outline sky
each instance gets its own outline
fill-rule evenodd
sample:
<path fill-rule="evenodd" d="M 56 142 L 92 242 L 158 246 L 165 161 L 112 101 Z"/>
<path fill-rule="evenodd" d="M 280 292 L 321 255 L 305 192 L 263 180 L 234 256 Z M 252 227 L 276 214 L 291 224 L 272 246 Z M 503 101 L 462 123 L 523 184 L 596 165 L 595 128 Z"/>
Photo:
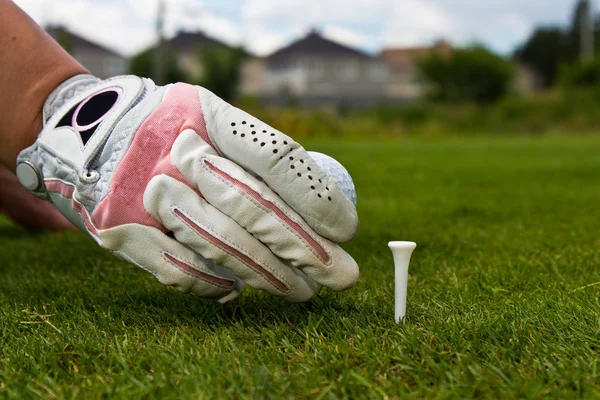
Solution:
<path fill-rule="evenodd" d="M 207 34 L 230 44 L 240 44 L 259 55 L 266 55 L 315 28 L 327 37 L 374 54 L 385 47 L 401 47 L 427 45 L 442 38 L 459 45 L 475 42 L 484 43 L 499 53 L 508 54 L 528 37 L 536 25 L 568 24 L 576 0 L 165 0 L 167 4 L 165 31 L 168 37 L 180 30 L 202 30 Z M 14 0 L 40 24 L 62 24 L 77 34 L 106 46 L 124 55 L 132 55 L 150 45 L 156 37 L 155 30 L 158 0 Z M 600 0 L 593 0 L 594 11 L 600 11 Z"/>

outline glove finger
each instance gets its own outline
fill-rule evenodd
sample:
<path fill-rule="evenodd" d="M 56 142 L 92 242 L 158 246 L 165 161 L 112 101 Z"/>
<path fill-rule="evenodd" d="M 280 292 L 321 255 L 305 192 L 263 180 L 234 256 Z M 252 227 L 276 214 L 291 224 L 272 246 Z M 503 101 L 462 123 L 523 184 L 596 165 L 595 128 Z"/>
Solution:
<path fill-rule="evenodd" d="M 278 257 L 290 265 L 300 269 L 318 283 L 336 290 L 345 290 L 355 285 L 359 275 L 358 266 L 351 256 L 334 243 L 322 237 L 309 227 L 303 219 L 266 185 L 255 178 L 231 161 L 218 156 L 199 152 L 190 153 L 188 149 L 201 148 L 202 140 L 192 131 L 184 131 L 174 143 L 171 154 L 172 159 L 179 170 L 183 171 L 189 181 L 195 183 L 202 192 L 206 201 L 240 225 L 266 246 Z"/>
<path fill-rule="evenodd" d="M 214 145 L 223 156 L 235 162 L 249 172 L 259 177 L 293 209 L 319 234 L 335 242 L 345 242 L 353 239 L 358 227 L 358 217 L 354 205 L 344 194 L 327 172 L 321 169 L 315 161 L 309 156 L 304 148 L 289 137 L 245 112 L 230 105 L 205 89 L 199 87 L 201 103 L 208 134 Z"/>
<path fill-rule="evenodd" d="M 155 228 L 138 224 L 128 224 L 100 231 L 99 233 L 103 246 L 119 257 L 149 272 L 165 285 L 172 286 L 184 293 L 191 293 L 201 297 L 216 298 L 223 303 L 236 298 L 246 285 L 227 270 L 220 268 L 210 261 L 202 258 L 190 249 Z"/>
<path fill-rule="evenodd" d="M 305 301 L 311 298 L 317 290 L 314 282 L 303 273 L 282 263 L 270 250 L 234 221 L 209 204 L 185 184 L 165 175 L 158 175 L 151 180 L 144 195 L 144 205 L 147 211 L 161 222 L 164 226 L 175 234 L 175 238 L 204 257 L 212 260 L 228 269 L 247 284 L 294 302 Z"/>

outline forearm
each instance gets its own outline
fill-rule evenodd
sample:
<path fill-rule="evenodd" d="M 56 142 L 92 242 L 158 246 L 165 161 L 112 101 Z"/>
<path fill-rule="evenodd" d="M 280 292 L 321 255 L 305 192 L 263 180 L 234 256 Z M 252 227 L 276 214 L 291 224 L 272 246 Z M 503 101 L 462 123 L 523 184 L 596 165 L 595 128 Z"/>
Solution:
<path fill-rule="evenodd" d="M 65 80 L 78 74 L 89 73 L 65 51 L 11 0 L 0 0 L 0 108 L 3 114 L 0 123 L 0 163 L 14 172 L 16 159 L 19 152 L 34 142 L 42 127 L 42 111 L 44 102 L 53 90 Z"/>

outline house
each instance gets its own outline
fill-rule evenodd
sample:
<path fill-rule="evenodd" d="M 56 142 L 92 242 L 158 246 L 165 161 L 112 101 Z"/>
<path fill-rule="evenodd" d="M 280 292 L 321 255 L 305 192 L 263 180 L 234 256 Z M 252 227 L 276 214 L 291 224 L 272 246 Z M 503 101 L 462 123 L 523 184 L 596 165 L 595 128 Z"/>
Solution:
<path fill-rule="evenodd" d="M 403 48 L 388 48 L 383 50 L 380 55 L 386 62 L 389 73 L 386 94 L 389 100 L 396 101 L 408 101 L 415 100 L 421 97 L 424 89 L 422 84 L 418 78 L 418 60 L 431 54 L 437 54 L 443 56 L 448 56 L 452 54 L 452 46 L 446 41 L 440 40 L 432 46 Z"/>
<path fill-rule="evenodd" d="M 75 34 L 60 26 L 51 26 L 45 30 L 80 63 L 90 71 L 90 73 L 102 79 L 125 74 L 128 72 L 128 62 L 126 58 L 115 52 L 101 45 Z"/>
<path fill-rule="evenodd" d="M 304 37 L 274 52 L 264 59 L 264 82 L 261 97 L 266 104 L 285 104 L 291 102 L 306 106 L 323 105 L 337 107 L 347 107 L 374 105 L 384 99 L 387 80 L 387 70 L 384 61 L 378 57 L 374 57 L 360 51 L 325 38 L 317 30 L 313 30 Z"/>

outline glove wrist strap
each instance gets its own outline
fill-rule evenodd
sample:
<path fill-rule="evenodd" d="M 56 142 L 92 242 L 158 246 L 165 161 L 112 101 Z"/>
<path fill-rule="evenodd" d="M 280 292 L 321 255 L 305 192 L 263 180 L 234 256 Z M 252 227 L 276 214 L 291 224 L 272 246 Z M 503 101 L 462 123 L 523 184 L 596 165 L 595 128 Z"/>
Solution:
<path fill-rule="evenodd" d="M 43 110 L 43 119 L 44 125 L 47 123 L 51 116 L 55 114 L 57 110 L 74 97 L 93 86 L 99 83 L 101 80 L 91 75 L 81 74 L 70 78 L 57 87 L 50 95 L 45 102 Z"/>

